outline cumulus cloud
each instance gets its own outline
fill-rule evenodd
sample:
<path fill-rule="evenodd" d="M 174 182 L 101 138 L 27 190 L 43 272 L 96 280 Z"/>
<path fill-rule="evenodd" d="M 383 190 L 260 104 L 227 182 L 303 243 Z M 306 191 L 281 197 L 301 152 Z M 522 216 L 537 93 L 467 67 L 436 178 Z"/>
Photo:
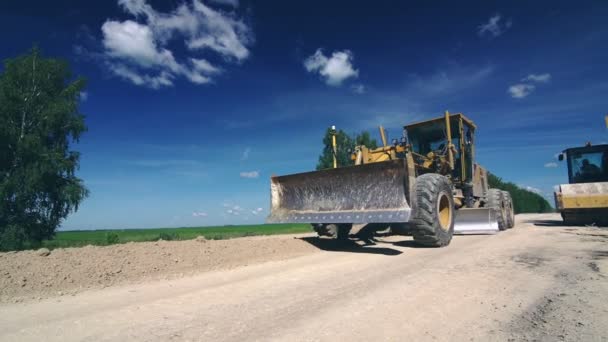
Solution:
<path fill-rule="evenodd" d="M 346 79 L 358 77 L 359 71 L 353 67 L 353 56 L 352 52 L 348 50 L 340 51 L 336 51 L 332 53 L 331 57 L 326 56 L 320 48 L 314 54 L 305 59 L 304 66 L 307 71 L 313 73 L 317 73 L 324 79 L 325 83 L 331 86 L 340 86 Z"/>
<path fill-rule="evenodd" d="M 524 189 L 535 193 L 541 195 L 543 194 L 542 190 L 539 189 L 531 186 L 525 186 Z"/>
<path fill-rule="evenodd" d="M 227 12 L 213 9 L 198 0 L 193 0 L 189 3 L 183 3 L 169 13 L 158 12 L 144 0 L 117 0 L 120 7 L 135 18 L 126 21 L 106 20 L 102 26 L 105 63 L 112 73 L 135 84 L 152 88 L 159 88 L 173 85 L 176 77 L 182 77 L 196 84 L 204 84 L 212 82 L 213 78 L 222 72 L 222 68 L 198 56 L 202 53 L 212 52 L 220 56 L 225 63 L 239 63 L 245 60 L 250 54 L 248 46 L 253 43 L 253 35 L 249 26 L 233 12 Z M 179 61 L 168 47 L 175 42 L 181 42 L 190 56 Z M 238 7 L 238 1 L 222 1 L 234 5 Z"/>
<path fill-rule="evenodd" d="M 221 214 L 219 214 L 225 218 L 232 217 L 237 217 L 241 219 L 247 220 L 251 215 L 256 216 L 260 215 L 264 209 L 259 207 L 260 208 L 253 208 L 245 206 L 240 205 L 230 201 L 225 201 L 221 204 L 224 208 Z"/>
<path fill-rule="evenodd" d="M 262 212 L 263 210 L 263 208 L 259 208 L 251 210 L 251 214 L 256 215 L 256 216 Z"/>
<path fill-rule="evenodd" d="M 540 83 L 547 83 L 551 80 L 551 76 L 548 72 L 544 74 L 530 74 L 520 80 L 526 83 L 520 83 L 513 85 L 508 88 L 508 91 L 513 98 L 517 98 L 519 99 L 524 98 L 531 94 L 536 88 L 536 85 L 532 84 L 533 83 L 539 84 Z"/>
<path fill-rule="evenodd" d="M 207 213 L 203 212 L 193 212 L 192 215 L 194 217 L 207 217 L 208 215 Z"/>
<path fill-rule="evenodd" d="M 549 82 L 551 80 L 551 76 L 548 72 L 543 74 L 531 74 L 522 79 L 522 82 L 528 82 L 545 83 Z"/>
<path fill-rule="evenodd" d="M 534 85 L 526 84 L 516 84 L 509 87 L 508 91 L 513 98 L 515 98 L 519 99 L 524 98 L 531 94 L 535 89 L 536 88 Z"/>
<path fill-rule="evenodd" d="M 87 101 L 89 96 L 88 92 L 84 91 L 83 91 L 79 93 L 79 98 L 81 102 L 85 102 Z"/>
<path fill-rule="evenodd" d="M 495 38 L 501 35 L 505 32 L 512 26 L 512 20 L 503 21 L 501 22 L 502 17 L 499 13 L 489 18 L 488 22 L 478 26 L 478 30 L 477 32 L 479 36 L 488 36 L 491 38 Z"/>
<path fill-rule="evenodd" d="M 549 162 L 544 165 L 545 168 L 557 168 L 558 166 L 558 164 L 554 162 Z"/>
<path fill-rule="evenodd" d="M 238 205 L 233 205 L 225 203 L 224 206 L 225 207 L 229 208 L 227 210 L 226 208 L 226 213 L 231 215 L 238 216 L 245 212 L 247 210 Z"/>
<path fill-rule="evenodd" d="M 240 172 L 240 177 L 243 178 L 258 178 L 259 176 L 259 171 L 242 171 L 244 172 Z"/>

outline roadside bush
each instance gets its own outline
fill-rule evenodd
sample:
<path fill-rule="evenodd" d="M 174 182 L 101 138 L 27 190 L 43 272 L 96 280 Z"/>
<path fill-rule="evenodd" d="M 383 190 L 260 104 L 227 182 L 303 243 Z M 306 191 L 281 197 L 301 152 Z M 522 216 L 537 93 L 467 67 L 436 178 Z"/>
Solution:
<path fill-rule="evenodd" d="M 169 233 L 163 232 L 159 234 L 159 240 L 171 241 L 176 240 L 180 240 L 179 234 L 175 233 Z"/>
<path fill-rule="evenodd" d="M 117 244 L 120 242 L 120 238 L 119 238 L 118 234 L 112 232 L 108 232 L 107 234 L 106 232 L 106 242 L 108 245 Z"/>
<path fill-rule="evenodd" d="M 27 239 L 24 230 L 15 225 L 8 225 L 0 228 L 0 251 L 4 251 L 19 250 L 23 249 L 24 243 Z"/>

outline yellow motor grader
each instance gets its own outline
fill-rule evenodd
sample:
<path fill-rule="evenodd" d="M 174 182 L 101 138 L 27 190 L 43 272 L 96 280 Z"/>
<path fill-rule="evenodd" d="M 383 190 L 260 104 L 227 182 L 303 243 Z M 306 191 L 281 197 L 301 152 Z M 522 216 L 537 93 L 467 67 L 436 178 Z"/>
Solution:
<path fill-rule="evenodd" d="M 271 210 L 267 223 L 311 223 L 317 234 L 342 239 L 348 238 L 353 224 L 376 224 L 390 227 L 395 234 L 412 235 L 416 243 L 431 247 L 441 247 L 449 244 L 453 234 L 491 234 L 514 226 L 513 206 L 509 192 L 488 188 L 487 171 L 475 162 L 475 124 L 461 113 L 451 114 L 446 111 L 444 116 L 429 120 L 404 126 L 404 136 L 388 145 L 381 127 L 383 146 L 374 149 L 358 145 L 352 155 L 355 165 L 330 169 L 282 176 L 272 176 L 271 181 Z"/>

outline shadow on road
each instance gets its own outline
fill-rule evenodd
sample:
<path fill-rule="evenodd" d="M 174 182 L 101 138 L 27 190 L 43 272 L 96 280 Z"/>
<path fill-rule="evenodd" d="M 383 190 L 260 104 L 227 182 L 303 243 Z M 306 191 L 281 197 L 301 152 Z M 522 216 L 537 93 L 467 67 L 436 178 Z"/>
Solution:
<path fill-rule="evenodd" d="M 298 238 L 322 250 L 328 251 L 339 252 L 364 253 L 371 254 L 380 254 L 392 256 L 403 254 L 402 252 L 395 249 L 379 246 L 374 244 L 360 245 L 356 241 L 352 240 L 338 241 L 333 239 L 329 239 L 314 237 L 305 237 L 301 238 Z"/>
<path fill-rule="evenodd" d="M 418 244 L 413 240 L 405 240 L 403 241 L 391 242 L 393 245 L 402 247 L 413 248 L 420 248 L 425 249 L 434 248 L 432 247 L 428 247 Z"/>
<path fill-rule="evenodd" d="M 531 223 L 536 226 L 551 227 L 563 227 L 564 225 L 563 221 L 561 220 L 528 220 L 530 221 L 525 221 L 525 223 Z"/>
<path fill-rule="evenodd" d="M 606 228 L 603 226 L 599 226 L 594 223 L 592 224 L 583 224 L 585 223 L 577 224 L 573 224 L 571 223 L 567 225 L 561 220 L 530 220 L 524 222 L 528 223 L 532 223 L 536 226 L 549 227 L 587 227 L 602 228 Z"/>

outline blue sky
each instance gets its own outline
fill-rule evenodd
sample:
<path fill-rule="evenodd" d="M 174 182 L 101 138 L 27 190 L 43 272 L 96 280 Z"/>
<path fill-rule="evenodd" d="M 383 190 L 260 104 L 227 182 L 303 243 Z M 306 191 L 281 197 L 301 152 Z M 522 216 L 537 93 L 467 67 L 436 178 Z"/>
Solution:
<path fill-rule="evenodd" d="M 0 3 L 0 58 L 5 59 L 24 52 L 37 42 L 46 55 L 67 58 L 75 74 L 87 77 L 88 85 L 80 105 L 90 129 L 75 148 L 82 152 L 80 173 L 92 194 L 63 225 L 64 229 L 151 227 L 260 223 L 268 213 L 270 175 L 314 170 L 325 129 L 332 124 L 349 132 L 368 130 L 376 134 L 379 123 L 386 127 L 391 137 L 399 137 L 402 124 L 439 115 L 445 110 L 464 113 L 478 123 L 477 161 L 498 176 L 549 196 L 555 184 L 567 182 L 565 167 L 554 156 L 566 147 L 608 141 L 603 117 L 608 111 L 608 3 L 604 1 L 446 2 L 347 1 L 111 0 L 93 2 L 71 1 L 11 1 Z"/>

